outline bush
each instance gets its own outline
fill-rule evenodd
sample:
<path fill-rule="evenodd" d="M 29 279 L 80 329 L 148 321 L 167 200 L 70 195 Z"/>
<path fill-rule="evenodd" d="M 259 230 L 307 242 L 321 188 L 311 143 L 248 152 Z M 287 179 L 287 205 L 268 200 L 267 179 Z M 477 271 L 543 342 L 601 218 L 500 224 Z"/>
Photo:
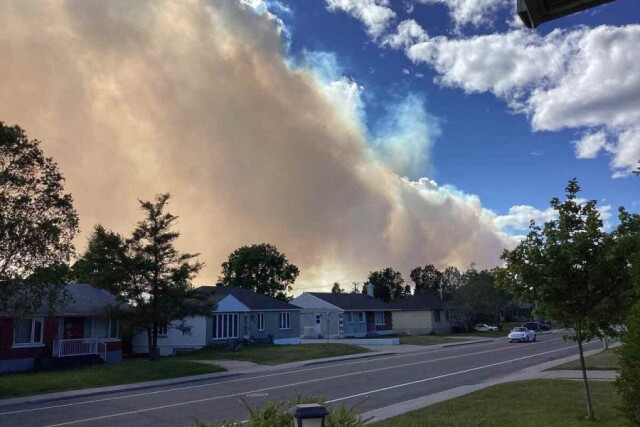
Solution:
<path fill-rule="evenodd" d="M 627 416 L 632 423 L 640 426 L 640 303 L 637 303 L 632 310 L 627 323 L 627 331 L 622 337 L 623 346 L 619 349 L 621 367 L 620 371 L 620 375 L 616 383 L 621 394 L 623 402 L 623 407 Z"/>
<path fill-rule="evenodd" d="M 311 397 L 297 396 L 293 401 L 275 401 L 266 403 L 262 408 L 258 408 L 250 404 L 243 400 L 240 401 L 247 409 L 249 413 L 249 421 L 243 426 L 250 427 L 293 427 L 293 409 L 297 404 L 314 403 L 318 403 L 322 404 L 325 400 L 321 397 Z M 365 422 L 362 418 L 356 411 L 357 404 L 351 407 L 346 407 L 344 404 L 337 407 L 328 407 L 329 413 L 325 420 L 325 427 L 363 427 Z M 192 427 L 232 427 L 238 425 L 234 422 L 230 421 L 226 421 L 210 424 L 200 422 L 196 420 Z"/>

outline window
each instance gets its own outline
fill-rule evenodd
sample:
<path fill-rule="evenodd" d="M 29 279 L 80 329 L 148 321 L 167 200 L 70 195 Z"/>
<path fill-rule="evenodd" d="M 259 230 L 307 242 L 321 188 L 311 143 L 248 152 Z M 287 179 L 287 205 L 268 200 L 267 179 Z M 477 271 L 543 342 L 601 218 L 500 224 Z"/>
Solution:
<path fill-rule="evenodd" d="M 289 329 L 291 328 L 290 319 L 290 313 L 288 312 L 282 312 L 280 313 L 279 314 L 279 329 L 284 330 Z"/>
<path fill-rule="evenodd" d="M 110 318 L 102 317 L 104 318 L 92 318 L 88 317 L 84 319 L 84 338 L 100 338 L 104 339 L 109 338 L 117 338 L 117 321 Z"/>
<path fill-rule="evenodd" d="M 375 312 L 375 324 L 378 325 L 385 325 L 384 312 Z"/>
<path fill-rule="evenodd" d="M 164 321 L 160 321 L 158 325 L 158 335 L 161 336 L 167 336 L 168 334 L 168 322 Z"/>
<path fill-rule="evenodd" d="M 438 323 L 441 321 L 441 312 L 440 310 L 436 310 L 434 313 L 435 317 L 435 322 Z"/>
<path fill-rule="evenodd" d="M 257 330 L 260 331 L 264 331 L 265 329 L 265 314 L 263 313 L 258 313 L 257 316 Z"/>
<path fill-rule="evenodd" d="M 347 313 L 348 323 L 352 324 L 353 322 L 353 312 L 349 312 Z"/>
<path fill-rule="evenodd" d="M 213 339 L 217 339 L 238 338 L 238 313 L 230 313 L 228 314 L 217 314 L 213 315 L 212 336 Z"/>
<path fill-rule="evenodd" d="M 37 345 L 43 343 L 43 318 L 31 318 L 29 319 L 19 319 L 15 321 L 14 328 L 14 339 L 13 341 L 14 345 Z"/>
<path fill-rule="evenodd" d="M 359 312 L 359 319 L 360 323 L 365 323 L 365 312 Z"/>
<path fill-rule="evenodd" d="M 321 314 L 316 314 L 315 317 L 315 323 L 316 325 L 320 325 L 321 323 Z"/>

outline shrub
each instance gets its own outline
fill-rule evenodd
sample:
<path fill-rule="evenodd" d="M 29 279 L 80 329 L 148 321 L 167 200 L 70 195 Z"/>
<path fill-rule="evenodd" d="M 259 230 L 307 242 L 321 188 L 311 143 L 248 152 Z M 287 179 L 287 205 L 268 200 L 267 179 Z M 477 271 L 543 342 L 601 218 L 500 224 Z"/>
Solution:
<path fill-rule="evenodd" d="M 632 310 L 627 323 L 627 331 L 622 337 L 623 346 L 619 350 L 621 367 L 620 371 L 620 375 L 616 383 L 621 394 L 623 402 L 623 407 L 627 416 L 632 423 L 640 426 L 640 303 L 637 303 Z"/>
<path fill-rule="evenodd" d="M 318 403 L 322 404 L 325 400 L 321 397 L 305 397 L 299 395 L 291 401 L 275 401 L 266 403 L 261 409 L 242 400 L 241 401 L 242 405 L 249 411 L 249 419 L 247 423 L 242 426 L 249 427 L 293 427 L 293 409 L 297 404 L 314 403 Z M 325 420 L 325 427 L 363 427 L 365 422 L 356 410 L 357 404 L 349 408 L 344 405 L 334 407 L 328 407 L 329 413 Z M 204 423 L 196 420 L 192 427 L 232 427 L 238 425 L 234 422 L 230 421 L 226 421 L 210 424 Z"/>

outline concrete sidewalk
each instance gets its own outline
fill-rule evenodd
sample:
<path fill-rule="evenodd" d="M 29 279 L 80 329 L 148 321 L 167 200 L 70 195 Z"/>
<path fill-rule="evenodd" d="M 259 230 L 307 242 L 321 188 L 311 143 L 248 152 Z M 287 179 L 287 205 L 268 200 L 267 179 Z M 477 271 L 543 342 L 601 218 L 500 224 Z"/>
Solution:
<path fill-rule="evenodd" d="M 538 379 L 569 379 L 582 380 L 582 371 L 565 370 L 547 371 L 548 369 L 568 363 L 579 359 L 579 354 L 533 366 L 517 373 L 486 382 L 477 384 L 464 386 L 400 403 L 360 414 L 366 420 L 367 424 L 377 422 L 448 400 L 462 396 L 496 385 L 511 382 Z M 594 380 L 601 380 L 612 381 L 617 377 L 617 371 L 587 371 L 587 378 Z M 587 357 L 599 353 L 605 349 L 598 349 L 585 352 L 583 356 Z M 621 343 L 617 343 L 608 347 L 611 348 L 618 347 Z"/>

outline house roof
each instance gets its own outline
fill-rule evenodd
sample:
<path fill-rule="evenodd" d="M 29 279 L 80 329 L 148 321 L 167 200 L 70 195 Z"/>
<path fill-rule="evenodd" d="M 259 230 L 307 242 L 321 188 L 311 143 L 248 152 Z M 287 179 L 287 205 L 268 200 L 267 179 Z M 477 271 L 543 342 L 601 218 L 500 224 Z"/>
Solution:
<path fill-rule="evenodd" d="M 414 294 L 403 300 L 397 301 L 391 304 L 393 310 L 443 310 L 447 308 L 447 303 L 437 296 L 426 294 Z"/>
<path fill-rule="evenodd" d="M 371 297 L 365 294 L 345 293 L 329 293 L 309 292 L 309 294 L 325 301 L 341 309 L 355 311 L 389 310 L 391 305 L 379 299 Z"/>
<path fill-rule="evenodd" d="M 60 314 L 104 314 L 109 307 L 113 307 L 120 304 L 112 294 L 104 289 L 96 287 L 86 283 L 77 283 L 75 284 L 70 284 L 65 287 L 68 294 L 71 298 L 69 302 L 62 307 L 58 312 Z"/>
<path fill-rule="evenodd" d="M 290 310 L 300 310 L 300 308 L 286 302 L 266 295 L 260 294 L 244 288 L 227 286 L 203 286 L 197 289 L 202 292 L 206 292 L 212 295 L 213 299 L 216 303 L 220 301 L 227 296 L 231 295 L 237 299 L 248 308 L 251 310 L 281 310 L 285 311 Z"/>

